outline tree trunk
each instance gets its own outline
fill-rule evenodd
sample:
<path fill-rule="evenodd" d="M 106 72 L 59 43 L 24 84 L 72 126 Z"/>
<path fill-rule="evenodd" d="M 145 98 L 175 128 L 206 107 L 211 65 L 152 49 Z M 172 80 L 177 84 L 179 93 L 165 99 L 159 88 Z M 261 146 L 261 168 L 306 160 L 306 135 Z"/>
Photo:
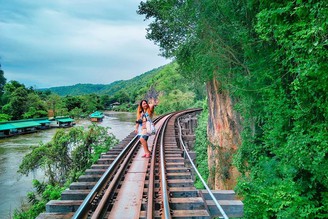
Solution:
<path fill-rule="evenodd" d="M 236 184 L 236 179 L 238 175 L 237 169 L 232 166 L 232 159 L 233 155 L 240 144 L 240 117 L 233 109 L 233 103 L 228 91 L 223 90 L 218 82 L 215 78 L 208 82 L 206 86 L 208 95 L 209 116 L 207 129 L 208 139 L 210 143 L 208 146 L 208 155 L 209 173 L 210 171 L 208 182 L 211 188 L 216 189 L 233 189 Z"/>

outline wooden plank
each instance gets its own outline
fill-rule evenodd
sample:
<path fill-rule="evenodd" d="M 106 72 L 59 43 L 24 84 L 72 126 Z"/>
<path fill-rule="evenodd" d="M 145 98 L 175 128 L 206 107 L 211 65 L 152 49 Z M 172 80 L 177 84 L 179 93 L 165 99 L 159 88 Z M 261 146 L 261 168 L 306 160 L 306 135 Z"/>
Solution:
<path fill-rule="evenodd" d="M 142 148 L 140 147 L 136 156 L 128 171 L 124 177 L 124 180 L 120 188 L 120 191 L 117 196 L 113 206 L 107 218 L 120 218 L 124 219 L 124 218 L 128 219 L 139 218 L 140 211 L 143 197 L 144 187 L 144 183 L 147 169 L 149 161 L 149 158 L 143 158 L 141 157 L 144 153 Z M 149 138 L 148 145 L 151 145 Z"/>
<path fill-rule="evenodd" d="M 235 192 L 232 190 L 211 190 L 212 193 L 217 200 L 235 200 Z M 213 200 L 207 191 L 208 190 L 200 190 L 200 191 L 204 197 L 204 199 L 209 200 Z"/>
<path fill-rule="evenodd" d="M 218 200 L 218 202 L 224 211 L 227 215 L 227 216 L 232 218 L 235 217 L 243 217 L 244 210 L 243 207 L 243 203 L 239 200 Z M 212 217 L 217 217 L 222 216 L 220 212 L 213 201 L 207 200 L 206 202 L 209 210 Z"/>
<path fill-rule="evenodd" d="M 74 201 L 70 200 L 50 200 L 46 205 L 46 212 L 51 213 L 58 213 L 71 212 L 75 212 L 79 207 L 82 204 L 83 200 L 78 200 Z"/>
<path fill-rule="evenodd" d="M 64 213 L 66 214 L 60 213 L 42 213 L 35 219 L 69 219 L 73 217 L 74 213 L 75 212 L 71 212 L 67 213 Z"/>

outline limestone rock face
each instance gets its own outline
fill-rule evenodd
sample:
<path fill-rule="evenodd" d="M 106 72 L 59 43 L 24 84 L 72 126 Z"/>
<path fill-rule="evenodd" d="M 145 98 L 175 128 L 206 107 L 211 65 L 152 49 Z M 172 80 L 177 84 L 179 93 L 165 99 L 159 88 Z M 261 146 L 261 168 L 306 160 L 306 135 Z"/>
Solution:
<path fill-rule="evenodd" d="M 240 137 L 240 117 L 233 109 L 233 103 L 228 92 L 221 89 L 219 82 L 215 79 L 214 79 L 206 84 L 208 96 L 209 116 L 207 129 L 208 139 L 210 143 L 208 146 L 208 160 L 210 173 L 209 178 L 209 185 L 214 189 L 233 189 L 236 184 L 236 179 L 238 175 L 236 168 L 232 166 L 232 157 L 241 142 Z"/>

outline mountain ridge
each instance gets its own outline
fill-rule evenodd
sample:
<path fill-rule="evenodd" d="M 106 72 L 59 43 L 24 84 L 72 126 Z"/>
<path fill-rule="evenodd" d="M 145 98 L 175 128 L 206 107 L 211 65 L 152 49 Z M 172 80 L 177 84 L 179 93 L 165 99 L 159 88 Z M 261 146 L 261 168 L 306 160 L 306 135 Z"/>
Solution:
<path fill-rule="evenodd" d="M 126 80 L 118 80 L 113 82 L 109 84 L 100 84 L 80 83 L 73 85 L 63 86 L 59 86 L 48 88 L 44 88 L 39 90 L 46 91 L 48 90 L 59 95 L 60 96 L 76 96 L 81 95 L 92 94 L 92 93 L 101 95 L 104 94 L 113 95 L 120 90 L 121 90 L 127 87 L 127 86 L 131 86 L 137 84 L 139 80 L 140 81 L 144 81 L 155 75 L 160 72 L 161 69 L 170 64 L 167 64 L 143 73 L 130 79 Z"/>

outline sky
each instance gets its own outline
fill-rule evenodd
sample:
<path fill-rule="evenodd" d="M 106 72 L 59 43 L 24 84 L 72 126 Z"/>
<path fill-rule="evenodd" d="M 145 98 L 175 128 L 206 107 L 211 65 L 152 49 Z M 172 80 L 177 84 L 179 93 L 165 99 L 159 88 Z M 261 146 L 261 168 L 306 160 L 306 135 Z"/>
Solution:
<path fill-rule="evenodd" d="M 37 89 L 88 83 L 95 84 L 109 84 L 118 80 L 128 80 L 143 73 L 166 64 L 172 61 L 159 56 L 159 47 L 145 37 L 148 22 L 144 20 L 144 16 L 136 13 L 140 0 L 28 0 L 0 0 L 0 64 L 7 82 L 11 80 L 16 80 L 28 87 L 32 86 Z"/>

